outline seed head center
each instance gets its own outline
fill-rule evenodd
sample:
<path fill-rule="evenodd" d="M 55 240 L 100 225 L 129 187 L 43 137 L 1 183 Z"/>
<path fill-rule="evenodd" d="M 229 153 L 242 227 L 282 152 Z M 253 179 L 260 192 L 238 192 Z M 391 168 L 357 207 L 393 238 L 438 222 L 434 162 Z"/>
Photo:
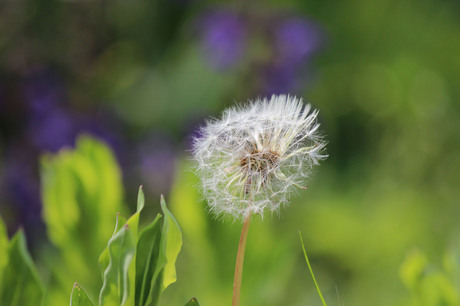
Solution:
<path fill-rule="evenodd" d="M 278 165 L 280 157 L 277 153 L 270 151 L 265 151 L 261 152 L 257 150 L 252 150 L 246 155 L 241 158 L 240 165 L 242 168 L 242 170 L 248 173 L 254 173 L 252 174 L 258 173 L 263 175 L 267 175 L 272 169 Z"/>

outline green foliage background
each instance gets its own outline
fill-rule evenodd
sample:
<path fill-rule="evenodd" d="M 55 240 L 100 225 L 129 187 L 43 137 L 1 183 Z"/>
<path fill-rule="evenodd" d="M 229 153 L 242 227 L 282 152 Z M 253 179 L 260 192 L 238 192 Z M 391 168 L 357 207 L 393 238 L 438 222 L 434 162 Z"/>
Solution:
<path fill-rule="evenodd" d="M 232 8 L 268 14 L 278 11 L 288 11 L 315 19 L 324 29 L 327 39 L 322 51 L 312 61 L 312 76 L 298 94 L 320 110 L 320 121 L 327 137 L 329 157 L 318 170 L 306 191 L 302 191 L 280 215 L 256 217 L 249 232 L 242 290 L 242 305 L 321 305 L 304 259 L 298 235 L 300 229 L 319 285 L 329 305 L 459 305 L 460 280 L 459 207 L 460 189 L 460 139 L 459 135 L 460 93 L 460 7 L 457 1 L 414 0 L 289 1 L 272 1 L 248 4 L 232 3 Z M 40 45 L 48 45 L 42 57 L 64 66 L 71 77 L 70 91 L 88 102 L 101 101 L 131 127 L 134 136 L 156 128 L 166 131 L 180 141 L 191 117 L 217 116 L 224 107 L 256 96 L 257 75 L 251 70 L 251 61 L 264 56 L 264 48 L 255 43 L 249 55 L 229 71 L 222 72 L 211 69 L 202 55 L 198 40 L 190 30 L 193 18 L 201 12 L 222 3 L 204 1 L 182 6 L 161 1 L 139 1 L 131 6 L 120 0 L 112 1 L 103 20 L 122 34 L 88 62 L 70 61 L 69 51 L 76 45 L 67 36 L 74 25 L 69 11 L 76 2 L 49 0 L 35 4 L 29 14 L 32 25 Z M 45 305 L 67 305 L 76 280 L 96 302 L 102 279 L 97 265 L 99 257 L 111 236 L 118 210 L 126 217 L 135 211 L 135 191 L 124 190 L 120 171 L 108 148 L 82 137 L 75 150 L 44 157 L 41 165 L 43 213 L 51 243 L 43 243 L 34 257 L 37 271 L 31 268 L 31 259 L 25 254 L 21 231 L 7 243 L 5 231 L 0 227 L 0 295 L 6 302 L 5 283 L 10 282 L 13 267 L 5 258 L 22 256 L 33 281 L 28 285 L 45 294 Z M 194 295 L 202 305 L 230 305 L 234 264 L 241 225 L 230 220 L 217 221 L 208 213 L 199 193 L 188 154 L 181 150 L 171 191 L 165 198 L 183 232 L 183 247 L 177 261 L 177 282 L 164 291 L 159 305 L 184 305 Z M 80 4 L 84 17 L 99 24 L 90 1 Z M 152 215 L 161 210 L 158 198 L 147 198 L 146 210 Z M 74 71 L 84 63 L 88 73 L 82 75 Z M 15 19 L 17 28 L 23 26 L 22 18 Z M 5 48 L 7 38 L 0 39 L 0 48 Z M 25 16 L 23 12 L 12 10 L 12 15 Z M 58 25 L 65 30 L 51 34 Z"/>

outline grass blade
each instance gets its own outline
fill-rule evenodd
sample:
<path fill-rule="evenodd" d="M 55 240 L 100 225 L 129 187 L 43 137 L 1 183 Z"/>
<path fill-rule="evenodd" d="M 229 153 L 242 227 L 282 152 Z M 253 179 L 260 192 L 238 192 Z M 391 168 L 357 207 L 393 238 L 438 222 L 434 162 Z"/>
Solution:
<path fill-rule="evenodd" d="M 327 306 L 316 280 L 312 269 L 308 258 L 304 244 L 300 230 L 299 229 L 299 234 L 301 242 L 304 255 L 310 272 L 315 285 L 323 305 L 326 306 Z"/>

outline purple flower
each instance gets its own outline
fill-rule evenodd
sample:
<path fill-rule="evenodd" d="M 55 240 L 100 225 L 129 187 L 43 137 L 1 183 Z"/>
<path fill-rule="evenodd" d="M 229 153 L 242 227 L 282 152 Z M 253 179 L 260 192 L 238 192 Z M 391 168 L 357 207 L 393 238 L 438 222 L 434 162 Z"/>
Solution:
<path fill-rule="evenodd" d="M 37 172 L 37 165 L 33 149 L 23 142 L 20 142 L 15 145 L 9 147 L 5 155 L 5 164 L 2 170 L 2 177 L 0 181 L 0 201 L 4 203 L 9 203 L 5 207 L 6 211 L 16 217 L 9 220 L 9 226 L 10 230 L 23 226 L 27 234 L 29 243 L 33 243 L 42 239 L 36 239 L 41 236 L 44 228 L 41 219 L 41 202 Z"/>
<path fill-rule="evenodd" d="M 76 134 L 75 124 L 74 120 L 66 111 L 60 110 L 50 110 L 45 116 L 38 119 L 32 120 L 29 124 L 29 133 L 32 142 L 39 150 L 44 151 L 56 152 L 64 146 L 73 146 Z"/>
<path fill-rule="evenodd" d="M 282 21 L 276 30 L 275 37 L 275 50 L 280 61 L 281 61 L 288 65 L 296 65 L 301 64 L 317 50 L 321 43 L 321 33 L 318 26 L 314 22 L 299 18 L 292 18 Z"/>
<path fill-rule="evenodd" d="M 242 19 L 235 13 L 228 11 L 220 10 L 209 13 L 203 18 L 200 30 L 201 30 L 202 42 L 206 58 L 213 67 L 217 69 L 223 69 L 228 68 L 238 62 L 242 56 L 246 48 L 246 28 Z"/>
<path fill-rule="evenodd" d="M 291 93 L 293 89 L 297 87 L 298 81 L 296 67 L 291 65 L 275 64 L 276 65 L 268 66 L 264 67 L 261 74 L 263 82 L 262 89 L 263 94 L 269 96 L 273 94 L 286 94 Z"/>
<path fill-rule="evenodd" d="M 125 145 L 120 132 L 117 127 L 117 123 L 110 114 L 110 111 L 104 110 L 85 115 L 83 116 L 79 116 L 75 121 L 75 135 L 85 133 L 102 140 L 114 151 L 117 160 L 122 168 L 125 166 L 125 157 L 124 155 L 126 146 Z"/>
<path fill-rule="evenodd" d="M 275 29 L 273 39 L 274 58 L 262 68 L 261 72 L 262 86 L 261 90 L 265 95 L 278 94 L 285 94 L 293 92 L 299 89 L 304 80 L 303 77 L 310 57 L 319 49 L 322 38 L 320 29 L 316 24 L 308 20 L 297 17 L 294 18 L 284 19 L 280 21 Z"/>
<path fill-rule="evenodd" d="M 139 155 L 138 159 L 140 162 L 140 174 L 147 188 L 148 189 L 155 193 L 167 193 L 171 186 L 173 180 L 175 161 L 175 154 L 174 148 L 170 140 L 164 136 L 159 136 L 157 135 L 142 143 L 142 144 L 139 148 Z"/>
<path fill-rule="evenodd" d="M 62 82 L 58 78 L 58 76 L 51 72 L 45 70 L 34 73 L 26 78 L 23 84 L 24 97 L 29 109 L 30 109 L 32 117 L 38 117 L 46 115 L 46 113 L 55 108 L 64 101 L 64 90 Z"/>

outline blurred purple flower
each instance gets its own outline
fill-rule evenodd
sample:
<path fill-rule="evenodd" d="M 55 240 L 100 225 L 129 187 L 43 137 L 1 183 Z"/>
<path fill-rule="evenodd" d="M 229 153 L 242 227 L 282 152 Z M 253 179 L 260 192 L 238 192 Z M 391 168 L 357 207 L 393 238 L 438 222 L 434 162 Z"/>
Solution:
<path fill-rule="evenodd" d="M 23 86 L 24 97 L 33 117 L 38 117 L 46 115 L 46 113 L 55 108 L 64 101 L 64 90 L 63 85 L 56 74 L 46 70 L 42 70 L 32 74 L 25 79 Z"/>
<path fill-rule="evenodd" d="M 322 39 L 319 27 L 311 21 L 297 17 L 295 18 L 287 19 L 281 22 L 277 28 L 275 34 L 275 50 L 280 61 L 287 65 L 296 65 L 301 64 L 319 48 Z"/>
<path fill-rule="evenodd" d="M 269 96 L 273 94 L 288 94 L 292 92 L 296 88 L 298 84 L 297 72 L 296 67 L 290 65 L 274 64 L 276 65 L 263 67 L 261 75 L 263 80 L 262 89 L 262 94 Z"/>
<path fill-rule="evenodd" d="M 322 36 L 320 28 L 313 22 L 299 17 L 295 17 L 281 20 L 274 32 L 273 41 L 274 56 L 271 62 L 267 63 L 261 70 L 262 86 L 261 90 L 265 95 L 278 94 L 285 94 L 294 92 L 298 90 L 303 80 L 303 73 L 308 63 L 309 58 L 319 49 L 322 41 Z"/>
<path fill-rule="evenodd" d="M 85 116 L 81 116 L 76 120 L 75 135 L 76 136 L 80 134 L 85 133 L 104 141 L 114 152 L 121 167 L 124 168 L 126 164 L 124 153 L 126 147 L 121 136 L 121 132 L 117 130 L 117 125 L 115 121 L 110 115 L 110 111 L 104 110 L 106 111 L 98 111 L 91 114 L 86 114 Z"/>
<path fill-rule="evenodd" d="M 32 143 L 41 151 L 45 151 L 56 152 L 64 146 L 73 146 L 76 135 L 76 129 L 74 119 L 66 111 L 60 110 L 49 110 L 44 117 L 31 120 L 29 124 L 29 133 Z"/>
<path fill-rule="evenodd" d="M 209 61 L 210 65 L 217 69 L 225 69 L 237 63 L 241 58 L 246 48 L 246 27 L 239 15 L 230 11 L 220 10 L 208 13 L 206 16 L 202 17 L 202 22 L 200 27 L 205 55 Z"/>
<path fill-rule="evenodd" d="M 170 140 L 164 136 L 155 136 L 144 142 L 139 148 L 140 174 L 145 183 L 148 188 L 146 188 L 157 194 L 169 192 L 173 179 L 175 163 L 175 150 Z"/>
<path fill-rule="evenodd" d="M 43 223 L 41 219 L 41 201 L 39 189 L 38 174 L 37 174 L 35 154 L 34 150 L 24 143 L 17 145 L 10 146 L 5 156 L 6 161 L 2 170 L 1 188 L 0 199 L 9 205 L 7 207 L 16 217 L 13 224 L 10 224 L 10 230 L 15 230 L 19 226 L 23 226 L 27 234 L 29 243 L 33 243 L 42 239 L 35 239 L 43 234 Z"/>

